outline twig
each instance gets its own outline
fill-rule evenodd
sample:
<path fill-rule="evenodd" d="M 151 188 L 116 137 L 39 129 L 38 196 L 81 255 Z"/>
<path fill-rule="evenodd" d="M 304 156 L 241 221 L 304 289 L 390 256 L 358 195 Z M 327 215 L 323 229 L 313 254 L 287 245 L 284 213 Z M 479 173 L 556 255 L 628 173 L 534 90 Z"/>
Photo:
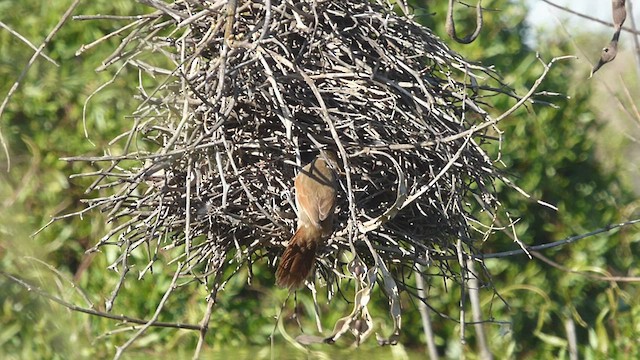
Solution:
<path fill-rule="evenodd" d="M 65 307 L 70 310 L 91 315 L 124 322 L 127 323 L 144 324 L 148 324 L 150 320 L 139 319 L 121 315 L 116 315 L 91 309 L 80 307 L 66 301 L 56 296 L 52 295 L 38 287 L 30 284 L 24 280 L 16 276 L 0 270 L 0 275 L 4 276 L 27 290 Z M 157 327 L 182 329 L 191 330 L 201 330 L 201 326 L 192 324 L 159 322 L 153 322 L 152 326 Z"/>
<path fill-rule="evenodd" d="M 13 35 L 30 47 L 33 50 L 37 52 L 38 50 L 28 39 L 23 36 L 1 21 L 0 22 L 0 27 L 1 27 L 8 31 Z M 51 63 L 57 67 L 59 67 L 59 64 L 54 60 L 44 53 L 40 53 L 41 56 Z"/>
<path fill-rule="evenodd" d="M 599 281 L 620 282 L 640 282 L 640 277 L 631 277 L 609 276 L 605 276 L 595 275 L 580 271 L 573 270 L 555 262 L 535 250 L 530 253 L 535 257 L 549 265 L 565 272 L 580 275 L 590 279 Z"/>
<path fill-rule="evenodd" d="M 572 319 L 570 315 L 566 315 L 564 322 L 565 330 L 567 334 L 567 339 L 569 354 L 569 360 L 579 360 L 578 351 L 578 346 L 576 333 L 575 324 L 574 320 Z"/>
<path fill-rule="evenodd" d="M 432 329 L 429 308 L 427 307 L 425 302 L 427 298 L 425 290 L 425 286 L 424 279 L 422 275 L 423 270 L 422 266 L 418 264 L 415 269 L 417 269 L 415 273 L 416 279 L 417 293 L 419 298 L 424 300 L 418 302 L 418 309 L 420 314 L 427 347 L 427 351 L 430 360 L 438 360 L 439 356 L 436 347 L 434 334 Z"/>
<path fill-rule="evenodd" d="M 474 327 L 476 335 L 476 340 L 480 355 L 480 358 L 484 360 L 491 360 L 493 357 L 488 346 L 483 324 L 482 321 L 482 311 L 480 305 L 480 299 L 479 294 L 480 286 L 475 268 L 475 260 L 467 259 L 466 263 L 469 270 L 470 276 L 468 283 L 469 301 L 470 299 L 472 314 L 472 318 L 475 323 Z"/>
<path fill-rule="evenodd" d="M 161 13 L 157 12 L 156 13 L 143 15 L 130 15 L 126 16 L 122 15 L 77 15 L 72 17 L 73 20 L 81 21 L 92 20 L 139 20 L 151 18 L 156 18 Z"/>
<path fill-rule="evenodd" d="M 583 234 L 569 237 L 565 239 L 545 244 L 525 247 L 528 252 L 534 252 L 567 245 L 580 240 L 619 228 L 640 223 L 640 219 L 635 219 L 620 223 L 609 225 L 605 227 Z M 526 254 L 525 250 L 521 249 L 514 250 L 490 254 L 477 254 L 472 256 L 472 258 L 482 260 L 486 259 L 510 257 L 516 255 Z"/>
<path fill-rule="evenodd" d="M 614 25 L 613 23 L 606 21 L 584 14 L 575 11 L 563 6 L 554 3 L 548 0 L 541 0 L 551 6 L 552 6 L 567 12 L 589 20 L 596 22 L 609 27 L 613 27 Z M 640 35 L 640 32 L 632 28 L 627 27 L 623 26 L 622 30 L 629 32 L 633 34 Z M 626 0 L 629 1 L 631 0 Z"/>
<path fill-rule="evenodd" d="M 157 307 L 155 312 L 151 319 L 137 332 L 126 342 L 121 346 L 116 347 L 116 353 L 114 357 L 114 360 L 120 359 L 125 350 L 143 334 L 150 327 L 156 322 L 163 308 L 171 293 L 175 290 L 178 277 L 181 272 L 183 265 L 182 263 L 178 263 L 178 265 L 173 277 L 173 278 L 164 295 Z"/>
<path fill-rule="evenodd" d="M 207 301 L 207 305 L 202 321 L 200 325 L 200 329 L 197 346 L 196 347 L 192 359 L 194 360 L 199 359 L 202 349 L 205 343 L 206 333 L 207 333 L 210 320 L 214 305 L 215 305 L 215 297 L 209 297 Z"/>
<path fill-rule="evenodd" d="M 54 273 L 61 279 L 67 282 L 82 298 L 87 304 L 91 308 L 95 307 L 92 301 L 91 301 L 86 293 L 83 289 L 76 285 L 76 283 L 70 279 L 57 269 L 53 266 L 41 260 L 31 256 L 25 256 L 24 258 L 28 260 L 33 261 L 45 267 L 50 271 Z"/>

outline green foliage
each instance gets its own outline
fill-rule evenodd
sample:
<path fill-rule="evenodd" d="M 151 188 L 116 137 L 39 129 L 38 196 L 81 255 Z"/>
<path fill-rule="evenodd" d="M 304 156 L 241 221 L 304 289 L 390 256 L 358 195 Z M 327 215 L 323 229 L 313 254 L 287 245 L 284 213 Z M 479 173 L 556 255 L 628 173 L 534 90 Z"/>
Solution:
<path fill-rule="evenodd" d="M 91 142 L 83 136 L 82 108 L 93 91 L 112 78 L 113 72 L 93 71 L 118 43 L 118 39 L 112 39 L 76 58 L 74 54 L 81 44 L 92 42 L 118 25 L 107 21 L 70 21 L 47 48 L 47 54 L 60 63 L 59 69 L 40 58 L 32 68 L 0 121 L 3 134 L 10 144 L 12 171 L 0 173 L 0 270 L 19 275 L 34 284 L 75 304 L 88 307 L 82 295 L 70 287 L 68 282 L 28 256 L 50 262 L 65 278 L 74 279 L 101 311 L 120 275 L 106 270 L 117 254 L 109 251 L 87 256 L 82 253 L 108 231 L 99 212 L 58 221 L 34 238 L 29 237 L 53 215 L 81 210 L 86 179 L 67 180 L 70 174 L 88 171 L 88 164 L 59 162 L 59 157 L 98 152 L 129 123 L 124 117 L 135 109 L 136 74 L 125 69 L 112 84 L 92 98 L 87 107 L 87 128 Z M 504 120 L 499 127 L 504 131 L 501 159 L 504 171 L 533 198 L 553 203 L 559 211 L 548 210 L 502 184 L 497 184 L 504 205 L 518 221 L 516 228 L 520 241 L 532 245 L 550 242 L 624 220 L 631 212 L 633 197 L 619 179 L 621 161 L 609 153 L 604 164 L 596 152 L 602 123 L 591 109 L 591 85 L 574 61 L 558 62 L 540 88 L 570 96 L 566 98 L 538 95 L 535 100 L 552 102 L 558 109 L 535 103 Z M 481 291 L 484 317 L 498 321 L 485 326 L 492 351 L 501 357 L 534 358 L 567 358 L 567 321 L 575 322 L 580 358 L 637 358 L 640 311 L 638 287 L 594 280 L 521 257 L 485 261 L 496 289 L 510 306 L 506 306 L 489 288 Z M 136 330 L 109 320 L 73 312 L 37 296 L 0 275 L 0 357 L 9 359 L 32 358 L 107 357 Z M 240 358 L 270 358 L 269 338 L 286 292 L 273 287 L 273 271 L 263 262 L 255 265 L 252 286 L 246 286 L 247 269 L 242 269 L 225 287 L 212 317 L 207 342 L 215 359 L 220 353 Z M 521 2 L 485 1 L 483 6 L 498 10 L 485 13 L 485 26 L 478 40 L 469 46 L 451 45 L 467 57 L 493 65 L 516 92 L 522 96 L 542 72 L 542 65 L 523 43 L 528 30 L 522 23 L 527 9 Z M 637 230 L 624 229 L 544 252 L 550 259 L 570 269 L 600 275 L 627 274 L 638 254 Z M 416 304 L 404 297 L 403 347 L 379 349 L 372 340 L 354 355 L 343 341 L 334 348 L 313 347 L 310 354 L 298 351 L 278 335 L 275 350 L 278 358 L 394 357 L 402 359 L 423 348 L 424 340 Z M 428 278 L 430 305 L 452 319 L 431 316 L 440 352 L 454 358 L 463 352 L 474 358 L 475 346 L 473 326 L 466 327 L 468 343 L 460 345 L 458 325 L 460 288 L 435 276 Z M 131 272 L 112 313 L 149 319 L 172 276 L 159 266 L 139 282 Z M 5 22 L 38 45 L 65 10 L 66 3 L 42 4 L 36 1 L 0 1 L 0 13 L 10 12 L 15 22 Z M 189 357 L 197 341 L 197 332 L 171 329 L 152 329 L 131 347 L 130 358 L 171 353 L 178 357 Z M 188 290 L 173 294 L 159 320 L 169 322 L 200 323 L 205 307 L 206 290 L 194 283 Z M 0 92 L 5 95 L 33 51 L 6 31 L 0 31 L 0 66 Z M 77 13 L 128 14 L 146 12 L 133 1 L 85 3 Z M 420 18 L 438 34 L 444 34 L 445 1 L 427 2 Z M 351 309 L 338 301 L 329 302 L 319 294 L 325 330 Z M 386 299 L 374 296 L 372 313 L 379 327 L 375 330 L 388 336 L 392 325 L 388 319 Z M 311 298 L 304 292 L 297 297 L 298 311 L 306 331 L 315 329 Z M 496 252 L 518 247 L 506 234 L 498 233 L 481 246 L 484 252 Z M 540 56 L 546 63 L 554 56 L 572 53 L 565 43 L 546 38 Z M 471 33 L 475 20 L 473 10 L 459 5 L 455 14 L 460 34 Z M 298 334 L 291 298 L 282 318 L 284 329 L 291 334 Z M 493 115 L 501 114 L 516 101 L 501 97 L 488 99 Z"/>
<path fill-rule="evenodd" d="M 563 94 L 567 97 L 535 96 L 536 101 L 553 103 L 557 108 L 540 104 L 530 104 L 498 125 L 504 133 L 500 160 L 504 169 L 517 184 L 535 199 L 546 201 L 558 207 L 558 211 L 550 210 L 524 198 L 507 186 L 499 186 L 502 202 L 513 217 L 519 219 L 516 228 L 519 240 L 528 245 L 543 244 L 626 220 L 629 215 L 624 206 L 633 206 L 634 197 L 619 180 L 620 162 L 610 153 L 605 167 L 596 156 L 596 142 L 603 128 L 603 122 L 598 120 L 591 106 L 591 84 L 587 81 L 588 69 L 580 69 L 574 60 L 556 63 L 540 89 Z M 564 324 L 568 320 L 576 323 L 580 356 L 611 356 L 615 348 L 624 359 L 639 351 L 633 346 L 621 346 L 638 331 L 627 320 L 639 303 L 627 291 L 637 293 L 633 288 L 595 280 L 553 268 L 542 262 L 520 256 L 512 259 L 486 260 L 497 290 L 512 308 L 503 312 L 489 291 L 485 291 L 485 302 L 492 305 L 493 315 L 497 320 L 510 320 L 512 327 L 506 344 L 500 336 L 498 342 L 491 341 L 493 351 L 498 353 L 511 341 L 518 357 L 538 357 L 566 356 L 567 340 Z M 485 26 L 478 40 L 471 45 L 454 47 L 466 56 L 480 60 L 485 64 L 493 64 L 509 85 L 520 95 L 524 94 L 542 72 L 542 66 L 533 52 L 522 45 L 527 31 L 523 24 L 526 8 L 507 1 L 482 2 L 487 8 L 498 9 L 500 13 L 485 13 Z M 623 231 L 592 237 L 571 245 L 544 252 L 551 260 L 569 269 L 602 275 L 626 273 L 631 266 L 633 234 Z M 567 55 L 573 52 L 567 43 L 549 36 L 538 40 L 541 60 L 548 62 L 555 56 Z M 497 252 L 512 249 L 517 246 L 506 234 L 497 234 L 482 246 L 484 252 Z M 493 99 L 494 114 L 500 114 L 514 104 L 515 100 L 502 97 Z M 441 14 L 446 13 L 445 5 L 438 4 L 428 10 Z M 498 326 L 488 326 L 490 338 L 504 330 Z M 461 17 L 459 23 L 473 24 L 474 19 Z M 444 307 L 453 305 L 452 298 L 443 301 Z M 432 24 L 442 33 L 442 24 Z M 475 15 L 467 9 L 464 13 L 468 16 Z M 611 336 L 616 330 L 620 336 Z M 437 16 L 427 22 L 435 22 Z"/>
<path fill-rule="evenodd" d="M 71 218 L 53 224 L 35 238 L 29 236 L 47 223 L 51 216 L 80 210 L 86 180 L 80 179 L 68 180 L 70 174 L 89 170 L 85 164 L 68 164 L 59 160 L 60 157 L 96 151 L 120 130 L 124 116 L 135 109 L 134 93 L 136 74 L 126 74 L 94 98 L 87 108 L 87 128 L 95 147 L 83 135 L 82 113 L 84 102 L 93 91 L 112 77 L 108 72 L 96 73 L 95 69 L 117 44 L 115 40 L 107 41 L 104 46 L 81 57 L 73 55 L 81 44 L 91 42 L 115 26 L 105 23 L 88 25 L 84 22 L 70 20 L 44 51 L 59 63 L 60 68 L 40 58 L 31 68 L 0 119 L 2 132 L 10 147 L 12 169 L 6 173 L 6 159 L 1 154 L 0 189 L 0 269 L 23 277 L 33 284 L 78 304 L 87 305 L 69 289 L 69 284 L 59 279 L 46 268 L 25 257 L 29 256 L 46 261 L 70 278 L 76 278 L 94 300 L 104 298 L 113 284 L 112 275 L 103 273 L 106 265 L 100 257 L 84 257 L 83 252 L 104 233 L 105 229 L 101 216 L 95 213 L 83 219 Z M 94 353 L 111 354 L 112 344 L 97 342 L 98 346 L 91 345 L 95 336 L 112 327 L 113 323 L 74 313 L 24 290 L 0 275 L 0 301 L 3 305 L 0 314 L 3 325 L 0 329 L 0 358 L 50 358 L 89 357 Z M 2 21 L 38 46 L 59 20 L 70 2 L 0 1 L 1 13 L 13 15 Z M 4 96 L 22 71 L 34 51 L 3 29 L 0 33 L 0 79 L 0 93 Z M 133 10 L 131 1 L 97 1 L 88 6 L 81 6 L 77 11 L 91 13 L 130 14 Z M 85 271 L 88 267 L 95 271 Z"/>

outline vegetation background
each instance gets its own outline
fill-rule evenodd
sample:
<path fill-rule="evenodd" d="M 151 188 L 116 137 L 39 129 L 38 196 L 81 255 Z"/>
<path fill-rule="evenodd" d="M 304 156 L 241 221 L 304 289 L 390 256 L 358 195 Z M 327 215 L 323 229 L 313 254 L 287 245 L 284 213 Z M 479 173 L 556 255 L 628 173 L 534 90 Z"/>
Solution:
<path fill-rule="evenodd" d="M 447 1 L 416 0 L 412 2 L 418 20 L 431 28 L 467 58 L 494 66 L 519 94 L 524 94 L 543 70 L 535 52 L 546 61 L 559 55 L 578 54 L 581 60 L 557 63 L 541 88 L 562 96 L 538 96 L 556 106 L 530 105 L 502 122 L 501 165 L 525 192 L 558 206 L 558 212 L 545 208 L 505 187 L 498 190 L 512 216 L 520 219 L 516 227 L 520 241 L 530 245 L 543 244 L 639 217 L 637 180 L 640 119 L 634 111 L 639 88 L 632 55 L 624 53 L 588 80 L 590 66 L 584 59 L 596 60 L 612 29 L 596 27 L 529 29 L 524 20 L 528 9 L 523 1 L 485 0 L 485 25 L 479 39 L 464 47 L 446 39 L 444 28 Z M 120 276 L 106 269 L 116 255 L 115 250 L 86 256 L 84 252 L 106 232 L 102 215 L 96 212 L 84 218 L 73 217 L 54 223 L 35 237 L 30 237 L 53 216 L 80 210 L 87 182 L 80 178 L 69 180 L 69 175 L 86 171 L 88 164 L 61 162 L 60 157 L 103 152 L 109 141 L 130 123 L 127 117 L 136 107 L 137 72 L 125 69 L 116 80 L 85 103 L 91 94 L 114 76 L 112 71 L 94 71 L 119 42 L 114 38 L 76 58 L 75 50 L 120 26 L 112 21 L 69 21 L 44 51 L 61 65 L 57 67 L 39 58 L 0 118 L 0 128 L 10 148 L 12 170 L 0 169 L 0 271 L 16 275 L 76 305 L 100 309 Z M 509 305 L 504 305 L 489 288 L 480 292 L 484 319 L 494 320 L 483 325 L 495 358 L 570 358 L 569 340 L 574 332 L 580 359 L 640 358 L 640 295 L 637 283 L 604 281 L 596 276 L 639 277 L 640 230 L 634 225 L 543 252 L 546 257 L 564 268 L 523 256 L 485 260 L 496 288 Z M 211 322 L 205 357 L 266 358 L 425 358 L 425 340 L 416 304 L 405 297 L 401 345 L 379 349 L 372 338 L 356 351 L 347 342 L 313 347 L 309 353 L 299 350 L 278 330 L 272 346 L 269 337 L 276 325 L 274 318 L 287 294 L 273 286 L 273 269 L 258 263 L 253 284 L 246 285 L 246 269 L 233 279 L 221 294 Z M 103 358 L 114 356 L 114 347 L 125 342 L 134 330 L 132 326 L 67 310 L 0 276 L 0 359 L 30 359 Z M 479 358 L 472 325 L 466 328 L 467 343 L 461 344 L 458 317 L 459 289 L 437 277 L 428 278 L 430 305 L 445 316 L 430 313 L 440 356 L 448 358 Z M 59 20 L 71 1 L 0 0 L 0 20 L 38 45 Z M 172 275 L 155 268 L 152 277 L 126 282 L 112 313 L 149 319 Z M 190 358 L 198 336 L 195 331 L 153 328 L 126 353 L 127 358 Z M 6 94 L 34 52 L 9 32 L 0 29 L 0 94 Z M 160 321 L 198 323 L 206 303 L 204 290 L 193 286 L 192 291 L 172 295 Z M 131 0 L 83 2 L 74 14 L 140 14 L 150 10 Z M 483 244 L 485 254 L 516 248 L 513 240 L 500 233 Z M 390 333 L 383 296 L 373 299 L 377 332 Z M 456 14 L 458 31 L 464 35 L 473 30 L 475 13 L 461 5 Z M 325 328 L 348 311 L 345 305 L 334 301 L 321 308 Z M 297 299 L 304 315 L 301 320 L 307 332 L 314 330 L 311 299 L 303 292 Z M 515 100 L 502 97 L 487 100 L 495 115 L 504 112 Z M 291 335 L 300 332 L 292 320 L 281 326 Z M 83 134 L 82 111 L 86 103 L 88 138 Z M 623 38 L 622 48 L 632 48 L 631 40 Z M 290 301 L 285 314 L 294 312 Z"/>

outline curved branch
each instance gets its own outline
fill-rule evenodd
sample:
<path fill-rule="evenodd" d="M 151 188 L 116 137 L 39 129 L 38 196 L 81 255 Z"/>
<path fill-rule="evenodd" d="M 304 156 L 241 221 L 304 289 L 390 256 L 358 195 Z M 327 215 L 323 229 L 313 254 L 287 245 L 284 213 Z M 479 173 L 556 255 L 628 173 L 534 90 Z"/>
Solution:
<path fill-rule="evenodd" d="M 0 270 L 0 274 L 30 292 L 54 302 L 65 307 L 70 310 L 86 314 L 129 323 L 140 324 L 149 324 L 149 320 L 134 318 L 122 315 L 116 315 L 104 312 L 86 308 L 75 305 L 47 292 L 40 288 L 27 282 L 19 277 Z M 183 323 L 156 322 L 150 324 L 150 326 L 156 327 L 173 328 L 202 331 L 202 326 L 193 324 Z"/>
<path fill-rule="evenodd" d="M 482 13 L 481 0 L 478 0 L 476 11 L 476 26 L 475 31 L 471 34 L 461 39 L 456 35 L 455 25 L 453 17 L 453 6 L 454 0 L 449 0 L 449 2 L 445 27 L 447 34 L 454 40 L 459 43 L 468 44 L 474 41 L 479 35 L 483 25 L 483 17 Z"/>

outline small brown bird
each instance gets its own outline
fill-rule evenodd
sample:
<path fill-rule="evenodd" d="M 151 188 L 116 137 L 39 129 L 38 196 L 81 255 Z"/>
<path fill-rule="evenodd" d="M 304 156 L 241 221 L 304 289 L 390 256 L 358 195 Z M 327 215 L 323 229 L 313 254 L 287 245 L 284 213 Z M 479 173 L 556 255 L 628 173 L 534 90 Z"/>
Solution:
<path fill-rule="evenodd" d="M 338 169 L 336 153 L 329 151 L 324 151 L 310 163 L 303 167 L 294 180 L 296 204 L 298 209 L 298 221 L 297 230 L 291 239 L 281 258 L 276 274 L 276 285 L 292 289 L 299 288 L 310 274 L 314 264 L 316 252 L 319 245 L 333 233 L 333 218 L 336 201 L 336 181 L 334 172 L 331 168 Z"/>
<path fill-rule="evenodd" d="M 610 62 L 614 60 L 617 54 L 618 37 L 620 32 L 619 31 L 615 33 L 613 38 L 609 44 L 602 50 L 600 58 L 598 62 L 593 68 L 591 72 L 590 77 L 605 64 Z"/>
<path fill-rule="evenodd" d="M 612 0 L 612 16 L 614 24 L 614 29 L 615 31 L 611 41 L 601 52 L 601 56 L 598 62 L 593 68 L 591 72 L 590 77 L 605 64 L 614 60 L 617 54 L 617 48 L 621 30 L 627 15 L 625 6 L 626 4 L 626 0 Z"/>

